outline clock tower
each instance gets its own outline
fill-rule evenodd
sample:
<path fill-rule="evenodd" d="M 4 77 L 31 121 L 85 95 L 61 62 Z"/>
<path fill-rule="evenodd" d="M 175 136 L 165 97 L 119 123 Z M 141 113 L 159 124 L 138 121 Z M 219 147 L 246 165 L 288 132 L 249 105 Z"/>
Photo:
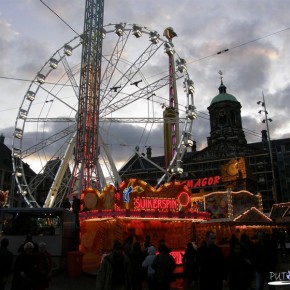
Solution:
<path fill-rule="evenodd" d="M 225 188 L 239 190 L 249 190 L 254 191 L 256 184 L 256 177 L 251 174 L 251 170 L 245 157 L 249 152 L 245 135 L 243 130 L 241 116 L 241 103 L 231 94 L 227 93 L 227 89 L 223 82 L 222 72 L 218 72 L 221 76 L 221 82 L 219 88 L 219 94 L 213 98 L 208 109 L 210 117 L 210 135 L 208 138 L 208 147 L 212 155 L 225 160 L 225 162 L 221 167 L 221 179 L 225 186 Z"/>
<path fill-rule="evenodd" d="M 242 145 L 246 145 L 247 143 L 244 132 L 242 128 L 241 113 L 241 105 L 236 98 L 232 95 L 227 93 L 226 89 L 221 76 L 221 83 L 219 87 L 219 94 L 213 98 L 210 105 L 208 109 L 210 117 L 210 137 L 208 137 L 208 146 L 222 140 L 227 141 L 231 141 L 238 144 Z"/>

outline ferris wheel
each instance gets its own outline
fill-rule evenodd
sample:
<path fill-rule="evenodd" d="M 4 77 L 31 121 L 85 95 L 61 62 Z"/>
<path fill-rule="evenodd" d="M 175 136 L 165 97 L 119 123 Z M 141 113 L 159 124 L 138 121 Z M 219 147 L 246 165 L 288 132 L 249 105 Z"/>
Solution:
<path fill-rule="evenodd" d="M 193 83 L 189 76 L 186 65 L 186 61 L 179 56 L 170 40 L 156 31 L 140 25 L 125 23 L 103 25 L 102 36 L 103 40 L 101 70 L 99 125 L 99 146 L 98 150 L 99 162 L 99 182 L 102 188 L 107 183 L 117 183 L 121 181 L 116 165 L 118 161 L 114 152 L 121 150 L 115 146 L 126 146 L 129 150 L 129 156 L 137 153 L 142 158 L 146 158 L 141 150 L 136 150 L 136 145 L 143 148 L 150 143 L 150 131 L 164 122 L 164 108 L 171 107 L 168 103 L 168 95 L 173 76 L 176 98 L 178 95 L 178 121 L 176 125 L 181 127 L 175 149 L 166 168 L 162 168 L 151 160 L 147 159 L 163 173 L 157 185 L 172 178 L 172 174 L 181 173 L 180 163 L 187 146 L 192 145 L 191 134 L 193 121 L 196 117 L 193 94 L 194 90 Z M 44 203 L 44 207 L 58 207 L 66 195 L 74 162 L 74 153 L 76 141 L 80 74 L 81 68 L 82 36 L 77 36 L 57 50 L 41 68 L 29 86 L 23 98 L 15 123 L 12 146 L 12 159 L 15 178 L 19 193 L 30 207 L 41 207 L 36 200 L 40 185 L 46 180 L 50 180 L 53 184 Z M 114 132 L 125 129 L 124 123 L 137 125 L 140 129 L 140 144 L 131 144 L 130 140 L 122 140 L 120 136 L 114 136 Z M 29 164 L 37 174 L 35 178 L 29 178 L 25 175 L 24 166 L 25 162 Z M 168 57 L 174 56 L 175 65 L 170 73 L 168 69 Z M 166 122 L 177 122 L 168 116 Z M 118 130 L 113 130 L 113 126 L 118 126 Z"/>

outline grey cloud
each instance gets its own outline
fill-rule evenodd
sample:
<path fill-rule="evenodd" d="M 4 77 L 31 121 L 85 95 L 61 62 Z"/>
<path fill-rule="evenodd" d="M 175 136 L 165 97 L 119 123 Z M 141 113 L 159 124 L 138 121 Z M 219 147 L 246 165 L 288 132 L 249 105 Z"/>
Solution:
<path fill-rule="evenodd" d="M 276 54 L 279 58 L 287 60 L 289 51 L 288 34 L 283 33 L 233 49 L 226 53 L 218 55 L 214 55 L 217 51 L 227 48 L 231 48 L 284 28 L 289 16 L 289 9 L 287 1 L 254 1 L 246 0 L 241 2 L 236 0 L 226 1 L 208 1 L 186 0 L 177 2 L 173 0 L 168 1 L 106 0 L 104 23 L 115 22 L 127 22 L 141 24 L 162 33 L 165 27 L 172 26 L 179 36 L 173 40 L 179 55 L 187 60 L 189 73 L 196 85 L 195 102 L 198 110 L 206 113 L 211 100 L 217 94 L 220 81 L 218 71 L 222 70 L 224 74 L 224 81 L 229 93 L 235 95 L 242 105 L 243 127 L 252 130 L 255 134 L 246 133 L 248 142 L 255 142 L 260 141 L 260 131 L 266 127 L 261 121 L 264 117 L 258 114 L 259 107 L 256 103 L 260 98 L 263 89 L 267 100 L 269 116 L 273 118 L 271 125 L 271 132 L 272 138 L 282 138 L 276 132 L 288 119 L 288 113 L 284 110 L 289 102 L 290 85 L 285 84 L 285 88 L 273 86 L 270 90 L 271 79 L 278 74 L 287 81 L 287 71 L 281 71 L 278 67 L 274 69 L 275 63 L 270 57 L 271 53 Z M 26 35 L 21 35 L 21 44 L 17 43 L 18 38 L 15 34 L 13 39 L 4 38 L 0 36 L 0 44 L 2 56 L 0 60 L 0 74 L 10 73 L 18 77 L 33 77 L 52 53 L 73 36 L 73 32 L 45 7 L 39 2 L 36 7 L 32 0 L 30 9 L 37 9 L 34 21 L 39 24 L 39 29 L 31 27 Z M 49 4 L 65 20 L 78 31 L 83 30 L 84 1 L 74 1 L 64 0 Z M 125 139 L 130 146 L 135 147 L 139 143 L 141 128 L 127 124 L 111 126 L 111 132 Z M 206 138 L 209 134 L 209 121 L 200 117 L 194 122 L 193 135 L 198 147 L 206 145 Z M 148 145 L 153 146 L 153 155 L 163 144 L 163 130 L 161 126 L 151 132 L 153 137 L 148 140 Z M 127 146 L 112 147 L 115 151 L 116 157 L 122 160 L 134 153 L 126 150 Z M 154 71 L 160 72 L 160 66 L 156 65 L 146 69 Z M 0 30 L 7 33 L 10 29 L 0 26 Z M 26 83 L 23 94 L 27 88 Z M 290 136 L 286 133 L 283 137 Z M 110 140 L 115 144 L 116 140 Z M 56 129 L 51 127 L 52 132 Z M 275 43 L 277 39 L 281 41 Z"/>

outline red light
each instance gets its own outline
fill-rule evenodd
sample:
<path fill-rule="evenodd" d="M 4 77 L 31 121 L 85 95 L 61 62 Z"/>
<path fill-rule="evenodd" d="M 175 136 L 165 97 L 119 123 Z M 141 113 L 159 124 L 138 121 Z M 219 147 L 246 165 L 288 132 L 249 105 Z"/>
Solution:
<path fill-rule="evenodd" d="M 185 207 L 189 204 L 190 200 L 190 198 L 187 192 L 181 192 L 178 197 L 177 199 L 180 205 L 183 205 L 181 206 Z"/>

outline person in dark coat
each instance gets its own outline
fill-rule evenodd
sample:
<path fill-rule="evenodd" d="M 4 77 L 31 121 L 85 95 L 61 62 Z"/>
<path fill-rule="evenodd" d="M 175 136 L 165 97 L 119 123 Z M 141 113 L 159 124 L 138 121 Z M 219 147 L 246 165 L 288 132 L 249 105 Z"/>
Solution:
<path fill-rule="evenodd" d="M 269 236 L 262 232 L 258 233 L 258 242 L 255 244 L 253 254 L 253 262 L 256 274 L 256 290 L 264 290 L 264 283 L 269 280 L 269 272 L 275 272 L 276 268 L 277 258 L 277 250 L 271 241 Z M 273 289 L 270 284 L 268 289 Z"/>
<path fill-rule="evenodd" d="M 123 253 L 122 244 L 117 240 L 115 239 L 112 252 L 105 256 L 102 261 L 100 268 L 97 274 L 96 286 L 96 290 L 132 290 L 131 273 L 131 266 L 129 258 Z"/>
<path fill-rule="evenodd" d="M 236 243 L 233 247 L 231 252 L 227 260 L 228 278 L 228 282 L 229 290 L 245 290 L 249 289 L 250 286 L 252 281 L 253 275 L 253 265 L 252 265 L 250 260 L 246 258 L 242 251 L 242 246 L 238 243 Z"/>
<path fill-rule="evenodd" d="M 17 256 L 13 268 L 13 274 L 12 285 L 11 290 L 34 290 L 36 285 L 37 275 L 37 271 L 35 255 L 33 252 L 34 246 L 32 242 L 28 242 L 23 246 L 24 252 Z"/>
<path fill-rule="evenodd" d="M 254 245 L 247 234 L 243 233 L 240 238 L 240 240 L 239 242 L 241 246 L 243 254 L 246 258 L 250 260 L 253 265 L 253 249 Z"/>
<path fill-rule="evenodd" d="M 8 278 L 12 272 L 13 258 L 13 254 L 12 252 L 8 250 L 9 240 L 6 238 L 5 238 L 1 240 L 0 255 L 0 290 L 4 290 L 5 288 L 6 283 L 8 279 Z"/>
<path fill-rule="evenodd" d="M 137 238 L 134 242 L 134 237 L 133 235 L 129 235 L 125 241 L 124 244 L 123 248 L 124 252 L 127 256 L 128 257 L 130 258 L 133 248 L 133 245 L 136 240 L 137 242 Z"/>
<path fill-rule="evenodd" d="M 195 275 L 195 280 L 199 279 L 200 290 L 222 290 L 224 281 L 226 281 L 226 268 L 225 259 L 223 255 L 222 250 L 215 244 L 216 236 L 213 231 L 208 231 L 206 234 L 206 239 L 204 244 L 198 248 L 197 253 L 197 268 L 196 266 L 197 271 Z"/>
<path fill-rule="evenodd" d="M 69 198 L 65 198 L 65 199 L 62 203 L 61 205 L 63 209 L 64 208 L 70 210 L 71 206 L 71 204 L 69 200 Z"/>
<path fill-rule="evenodd" d="M 38 253 L 35 254 L 36 262 L 37 277 L 37 281 L 35 289 L 38 290 L 44 290 L 49 288 L 49 284 L 51 277 L 52 265 L 52 261 L 51 254 L 47 251 L 46 244 L 47 243 L 42 242 L 40 243 L 39 244 L 39 249 Z"/>
<path fill-rule="evenodd" d="M 182 255 L 183 269 L 184 288 L 188 290 L 191 286 L 194 278 L 195 269 L 196 265 L 196 251 L 194 248 L 192 243 L 190 241 L 187 245 L 187 247 L 183 256 Z"/>
<path fill-rule="evenodd" d="M 132 270 L 132 289 L 135 290 L 142 290 L 142 285 L 145 279 L 145 272 L 142 266 L 142 263 L 146 257 L 143 251 L 142 251 L 140 242 L 136 241 L 133 245 L 130 258 Z"/>
<path fill-rule="evenodd" d="M 38 250 L 38 244 L 34 242 L 31 234 L 27 234 L 27 235 L 24 241 L 19 247 L 17 251 L 19 253 L 23 253 L 24 251 L 24 245 L 29 242 L 32 243 L 34 247 L 33 246 L 33 251 L 35 254 Z"/>
<path fill-rule="evenodd" d="M 79 214 L 81 205 L 80 199 L 75 196 L 73 196 L 72 207 L 72 209 L 75 214 Z"/>
<path fill-rule="evenodd" d="M 230 253 L 232 253 L 234 251 L 235 245 L 239 243 L 239 239 L 237 238 L 235 234 L 232 234 L 232 235 L 229 242 L 230 244 Z"/>
<path fill-rule="evenodd" d="M 175 262 L 173 258 L 169 253 L 168 247 L 164 244 L 159 246 L 159 253 L 154 260 L 152 264 L 152 267 L 155 271 L 155 289 L 162 290 L 170 290 L 170 286 L 171 282 L 173 279 L 174 275 L 174 271 L 176 266 Z"/>

